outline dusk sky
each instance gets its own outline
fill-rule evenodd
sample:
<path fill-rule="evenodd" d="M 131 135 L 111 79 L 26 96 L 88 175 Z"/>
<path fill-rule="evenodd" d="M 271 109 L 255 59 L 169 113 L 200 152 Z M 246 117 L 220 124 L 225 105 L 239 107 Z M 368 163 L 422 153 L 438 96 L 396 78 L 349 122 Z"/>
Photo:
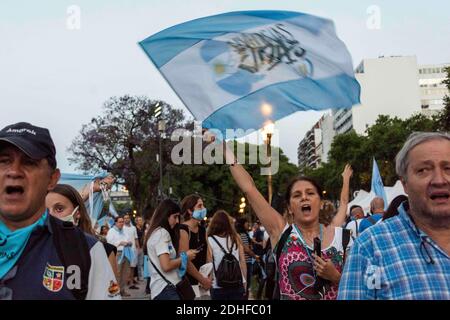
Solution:
<path fill-rule="evenodd" d="M 412 2 L 406 1 L 347 0 L 341 1 L 259 0 L 221 1 L 215 0 L 118 1 L 110 0 L 83 1 L 49 0 L 39 1 L 1 0 L 0 5 L 0 96 L 2 115 L 0 119 L 1 127 L 17 122 L 24 121 L 49 128 L 56 144 L 59 166 L 63 172 L 75 172 L 74 168 L 69 166 L 67 149 L 83 125 L 101 113 L 102 105 L 109 97 L 127 94 L 148 96 L 153 99 L 162 99 L 175 107 L 186 110 L 181 102 L 137 44 L 141 40 L 170 26 L 196 18 L 233 11 L 248 10 L 285 10 L 303 12 L 324 17 L 334 21 L 338 35 L 347 45 L 356 67 L 363 58 L 375 58 L 381 55 L 416 55 L 419 64 L 450 63 L 450 2 L 433 0 Z M 297 146 L 304 135 L 319 118 L 322 112 L 298 112 L 276 123 L 280 144 L 292 163 L 297 164 Z M 80 29 L 70 30 L 67 26 L 68 8 L 73 5 L 80 9 Z M 368 28 L 367 22 L 371 15 L 367 8 L 376 8 L 380 13 L 379 28 Z"/>

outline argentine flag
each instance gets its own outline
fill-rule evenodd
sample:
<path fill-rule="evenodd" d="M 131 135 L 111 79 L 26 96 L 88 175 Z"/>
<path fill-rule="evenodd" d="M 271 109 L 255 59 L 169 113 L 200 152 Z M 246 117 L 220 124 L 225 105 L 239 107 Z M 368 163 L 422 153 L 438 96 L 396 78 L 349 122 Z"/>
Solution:
<path fill-rule="evenodd" d="M 373 157 L 373 167 L 372 172 L 371 187 L 371 191 L 374 192 L 377 197 L 379 197 L 383 198 L 384 202 L 384 209 L 386 210 L 388 206 L 387 198 L 382 179 L 379 170 L 376 160 Z"/>
<path fill-rule="evenodd" d="M 92 176 L 76 174 L 62 173 L 59 182 L 61 184 L 66 184 L 70 185 L 79 191 L 87 184 L 92 182 L 97 178 L 103 178 L 107 175 L 105 174 L 97 176 Z M 97 192 L 93 194 L 93 199 L 89 198 L 85 203 L 86 208 L 91 219 L 92 225 L 94 226 L 100 215 L 103 209 L 104 204 L 104 200 L 101 192 Z"/>
<path fill-rule="evenodd" d="M 275 121 L 295 112 L 307 110 L 322 110 L 332 108 L 347 108 L 359 103 L 360 87 L 354 76 L 351 57 L 344 43 L 338 38 L 332 21 L 302 13 L 283 11 L 244 11 L 221 14 L 198 19 L 173 26 L 143 40 L 139 44 L 197 120 L 202 122 L 203 127 L 217 129 L 223 132 L 227 129 L 260 129 L 268 120 Z"/>

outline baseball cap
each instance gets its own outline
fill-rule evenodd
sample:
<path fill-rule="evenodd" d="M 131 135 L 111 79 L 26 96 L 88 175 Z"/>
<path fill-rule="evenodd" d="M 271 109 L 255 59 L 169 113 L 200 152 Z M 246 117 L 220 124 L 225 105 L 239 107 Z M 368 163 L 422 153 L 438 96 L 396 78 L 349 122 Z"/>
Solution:
<path fill-rule="evenodd" d="M 15 124 L 7 126 L 0 131 L 0 142 L 2 141 L 7 142 L 17 147 L 29 157 L 35 160 L 40 160 L 46 158 L 52 168 L 56 168 L 56 150 L 48 129 L 35 126 L 25 122 L 20 122 Z"/>

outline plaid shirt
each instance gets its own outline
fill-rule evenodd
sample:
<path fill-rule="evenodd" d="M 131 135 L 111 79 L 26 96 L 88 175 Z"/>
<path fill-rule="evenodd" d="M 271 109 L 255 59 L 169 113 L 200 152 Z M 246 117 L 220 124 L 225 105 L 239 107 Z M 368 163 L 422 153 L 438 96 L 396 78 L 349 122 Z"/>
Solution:
<path fill-rule="evenodd" d="M 348 257 L 340 283 L 338 299 L 345 300 L 366 300 L 370 299 L 395 300 L 450 300 L 450 256 L 422 231 L 417 228 L 402 204 L 399 208 L 399 215 L 382 222 L 368 229 L 357 238 Z"/>

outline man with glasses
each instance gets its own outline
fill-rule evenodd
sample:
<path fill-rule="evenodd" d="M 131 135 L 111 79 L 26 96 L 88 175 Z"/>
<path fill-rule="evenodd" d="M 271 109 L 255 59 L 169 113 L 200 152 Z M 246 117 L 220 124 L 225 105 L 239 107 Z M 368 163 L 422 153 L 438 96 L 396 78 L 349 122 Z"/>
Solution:
<path fill-rule="evenodd" d="M 415 133 L 410 136 L 396 157 L 396 170 L 409 197 L 409 202 L 404 202 L 399 208 L 399 215 L 368 229 L 356 239 L 348 259 L 341 279 L 338 298 L 356 300 L 366 299 L 423 300 L 450 300 L 450 135 L 446 133 Z"/>

